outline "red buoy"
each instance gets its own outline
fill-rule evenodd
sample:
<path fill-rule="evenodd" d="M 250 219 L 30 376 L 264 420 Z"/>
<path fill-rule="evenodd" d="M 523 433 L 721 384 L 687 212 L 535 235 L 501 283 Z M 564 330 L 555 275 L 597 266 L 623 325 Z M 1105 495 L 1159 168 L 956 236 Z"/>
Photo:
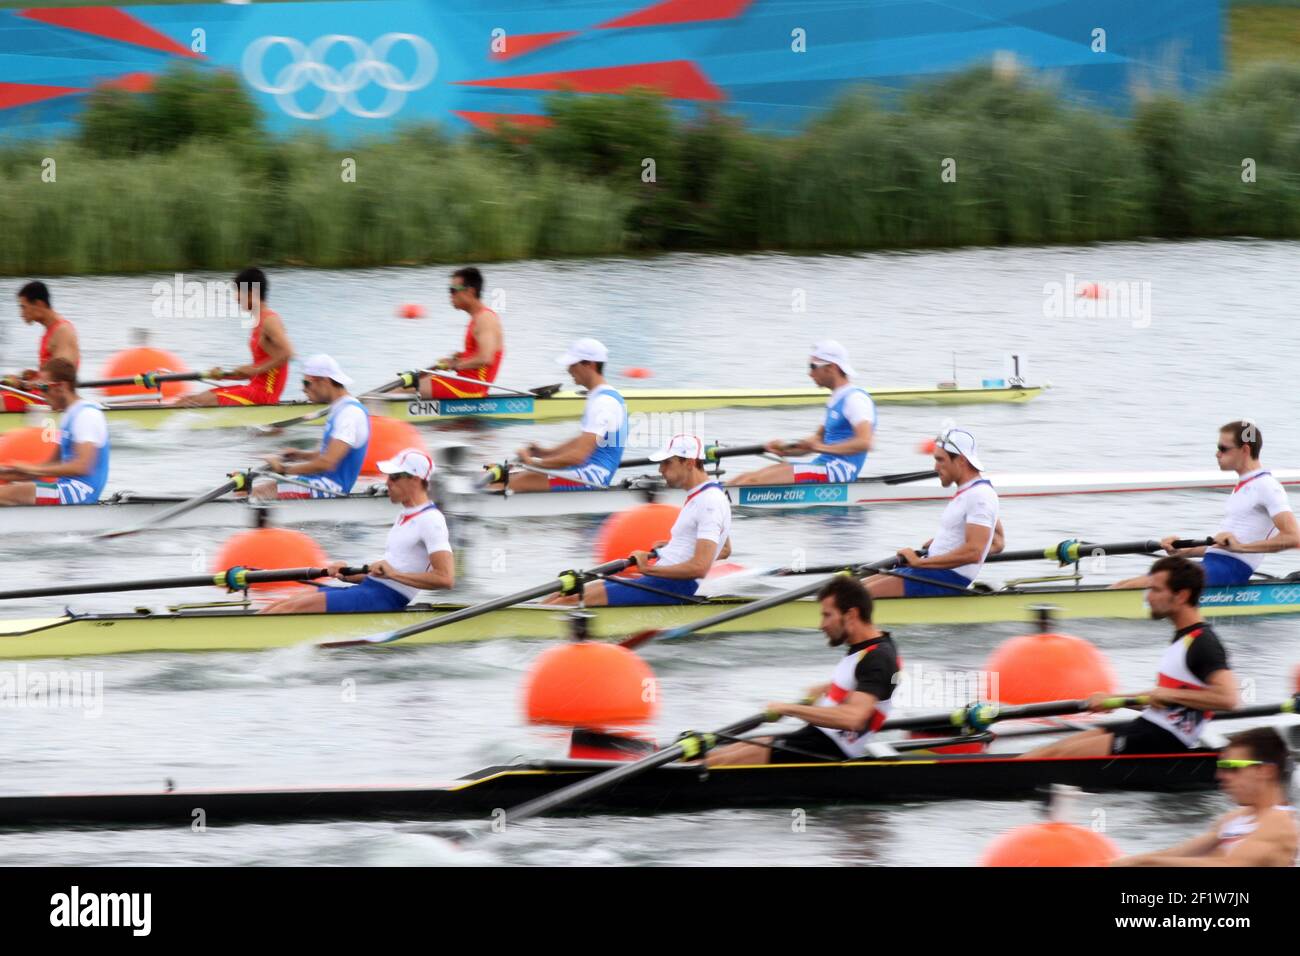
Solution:
<path fill-rule="evenodd" d="M 595 543 L 597 562 L 604 563 L 625 558 L 634 550 L 650 550 L 656 542 L 669 539 L 672 526 L 680 512 L 680 508 L 674 505 L 651 503 L 638 506 L 611 516 L 602 524 Z"/>
<path fill-rule="evenodd" d="M 162 349 L 141 346 L 120 351 L 111 356 L 103 369 L 102 379 L 119 378 L 135 376 L 150 372 L 164 372 L 179 373 L 191 371 L 187 365 L 173 353 Z M 160 391 L 132 384 L 109 386 L 102 389 L 105 395 L 112 396 L 139 395 L 158 395 Z M 189 391 L 189 382 L 165 382 L 161 384 L 161 395 L 165 398 L 177 397 Z"/>
<path fill-rule="evenodd" d="M 988 867 L 1094 867 L 1105 866 L 1121 855 L 1114 843 L 1100 833 L 1074 825 L 1060 822 L 1049 822 L 1019 827 L 998 837 L 986 850 L 979 864 Z"/>
<path fill-rule="evenodd" d="M 525 712 L 529 723 L 598 728 L 612 728 L 642 723 L 650 719 L 657 710 L 657 688 L 653 673 L 647 664 L 633 652 L 616 644 L 577 641 L 549 647 L 534 661 L 525 689 Z"/>
<path fill-rule="evenodd" d="M 415 448 L 428 453 L 427 447 L 418 430 L 408 422 L 383 416 L 374 415 L 370 417 L 370 438 L 362 468 L 362 475 L 373 476 L 381 474 L 378 468 L 378 462 L 392 458 L 404 449 Z"/>
<path fill-rule="evenodd" d="M 236 534 L 227 539 L 220 549 L 212 566 L 212 571 L 217 572 L 238 566 L 252 569 L 271 570 L 306 567 L 323 567 L 327 562 L 326 555 L 317 543 L 304 533 L 290 529 L 265 527 L 250 529 Z M 273 590 L 308 586 L 303 582 L 265 582 L 250 585 L 253 590 Z"/>

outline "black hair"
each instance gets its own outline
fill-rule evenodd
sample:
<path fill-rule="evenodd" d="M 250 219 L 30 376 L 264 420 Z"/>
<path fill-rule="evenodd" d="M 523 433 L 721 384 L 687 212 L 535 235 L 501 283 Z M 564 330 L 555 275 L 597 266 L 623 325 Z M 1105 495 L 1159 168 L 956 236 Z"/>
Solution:
<path fill-rule="evenodd" d="M 247 287 L 256 291 L 258 300 L 265 303 L 268 299 L 269 282 L 264 271 L 256 267 L 248 267 L 239 272 L 234 279 L 236 286 L 242 288 Z"/>
<path fill-rule="evenodd" d="M 858 608 L 860 620 L 865 623 L 871 622 L 873 603 L 871 596 L 860 580 L 850 575 L 841 574 L 834 577 L 823 586 L 817 595 L 819 601 L 833 597 L 837 609 L 843 614 L 854 608 Z"/>
<path fill-rule="evenodd" d="M 50 294 L 48 288 L 44 282 L 37 280 L 27 282 L 16 294 L 30 303 L 41 302 L 47 307 L 51 306 Z"/>
<path fill-rule="evenodd" d="M 1198 605 L 1201 593 L 1204 586 L 1204 572 L 1199 564 L 1179 555 L 1164 556 L 1154 562 L 1149 573 L 1153 575 L 1158 572 L 1166 572 L 1170 589 L 1175 592 L 1189 591 L 1191 605 Z"/>
<path fill-rule="evenodd" d="M 1227 746 L 1243 748 L 1250 753 L 1250 759 L 1258 760 L 1272 765 L 1277 769 L 1279 780 L 1285 784 L 1290 779 L 1290 753 L 1286 743 L 1275 729 L 1269 726 L 1262 726 L 1248 729 L 1229 736 Z"/>
<path fill-rule="evenodd" d="M 457 270 L 452 274 L 454 279 L 460 280 L 464 285 L 473 290 L 476 296 L 481 298 L 484 281 L 481 271 L 477 267 L 469 266 Z"/>

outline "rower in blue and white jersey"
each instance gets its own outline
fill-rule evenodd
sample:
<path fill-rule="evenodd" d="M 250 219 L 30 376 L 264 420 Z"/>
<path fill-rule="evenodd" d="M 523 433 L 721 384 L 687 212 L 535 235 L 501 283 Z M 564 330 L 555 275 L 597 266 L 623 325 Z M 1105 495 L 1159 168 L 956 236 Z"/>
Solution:
<path fill-rule="evenodd" d="M 327 498 L 345 495 L 351 491 L 363 467 L 370 439 L 370 417 L 361 402 L 346 390 L 353 380 L 344 373 L 335 359 L 320 353 L 303 362 L 303 389 L 310 401 L 329 406 L 321 441 L 316 452 L 290 448 L 265 459 L 271 470 L 294 480 L 268 480 L 255 483 L 254 492 L 257 497 L 287 499 Z"/>
<path fill-rule="evenodd" d="M 58 447 L 46 462 L 34 464 L 12 462 L 0 464 L 0 480 L 12 482 L 0 487 L 0 505 L 78 505 L 98 502 L 108 479 L 111 446 L 106 416 L 100 406 L 79 397 L 76 391 L 77 367 L 67 358 L 52 358 L 41 367 L 41 376 L 47 384 L 46 400 L 54 410 L 60 412 Z"/>
<path fill-rule="evenodd" d="M 1266 554 L 1300 547 L 1300 530 L 1285 488 L 1261 465 L 1262 433 L 1258 425 L 1248 420 L 1227 422 L 1219 431 L 1216 456 L 1220 470 L 1237 472 L 1238 481 L 1226 502 L 1224 517 L 1215 536 L 1213 546 L 1179 549 L 1173 544 L 1180 536 L 1170 535 L 1160 542 L 1168 554 L 1200 558 L 1206 588 L 1247 584 L 1263 561 Z M 1151 583 L 1148 575 L 1119 582 L 1111 587 L 1148 587 Z"/>
<path fill-rule="evenodd" d="M 889 597 L 951 596 L 964 593 L 975 580 L 989 554 L 1003 550 L 1004 535 L 999 516 L 999 499 L 990 481 L 981 476 L 982 467 L 973 434 L 966 429 L 953 426 L 945 429 L 935 440 L 934 465 L 942 486 L 956 489 L 941 515 L 938 533 L 923 546 L 924 556 L 911 547 L 898 550 L 900 567 L 889 573 L 870 576 L 865 581 L 872 598 Z"/>
<path fill-rule="evenodd" d="M 669 487 L 686 490 L 686 500 L 672 526 L 669 540 L 655 543 L 656 556 L 647 551 L 638 550 L 630 554 L 642 576 L 626 583 L 616 580 L 591 582 L 585 585 L 583 603 L 587 606 L 683 604 L 697 592 L 700 582 L 717 561 L 724 560 L 730 555 L 731 512 L 729 498 L 724 488 L 704 471 L 706 446 L 698 436 L 681 434 L 674 437 L 650 458 L 660 463 L 659 470 Z M 546 603 L 575 604 L 578 596 L 556 596 Z"/>
<path fill-rule="evenodd" d="M 794 441 L 774 440 L 766 445 L 768 452 L 785 458 L 816 453 L 814 458 L 771 465 L 730 479 L 729 485 L 763 485 L 770 484 L 848 482 L 857 478 L 872 444 L 877 418 L 875 403 L 865 390 L 851 384 L 850 377 L 856 373 L 849 362 L 846 349 L 836 341 L 824 340 L 813 345 L 809 365 L 809 375 L 818 386 L 831 390 L 823 423 L 813 435 Z"/>
<path fill-rule="evenodd" d="M 523 470 L 511 471 L 507 487 L 514 492 L 566 491 L 608 487 L 621 463 L 627 442 L 628 422 L 626 404 L 621 394 L 606 382 L 603 373 L 609 355 L 606 347 L 594 338 L 583 338 L 574 343 L 556 361 L 566 368 L 576 384 L 586 390 L 586 399 L 578 435 L 556 446 L 546 447 L 531 443 L 517 450 L 517 459 Z M 499 466 L 496 466 L 498 482 L 491 487 L 495 490 L 501 490 Z"/>

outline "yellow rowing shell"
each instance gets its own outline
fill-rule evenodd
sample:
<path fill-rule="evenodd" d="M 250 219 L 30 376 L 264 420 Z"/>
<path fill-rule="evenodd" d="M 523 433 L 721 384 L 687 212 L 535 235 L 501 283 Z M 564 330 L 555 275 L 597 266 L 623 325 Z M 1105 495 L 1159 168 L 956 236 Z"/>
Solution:
<path fill-rule="evenodd" d="M 373 413 L 414 422 L 425 422 L 471 418 L 516 421 L 541 421 L 580 418 L 586 395 L 575 392 L 559 392 L 550 397 L 498 396 L 462 399 L 426 400 L 405 396 L 366 398 Z M 110 422 L 143 429 L 165 428 L 206 429 L 264 426 L 306 414 L 324 411 L 324 407 L 303 401 L 272 405 L 183 409 L 147 404 L 113 407 L 108 412 Z M 828 392 L 818 389 L 621 389 L 630 413 L 670 412 L 734 407 L 764 408 L 824 405 Z M 1039 386 L 947 389 L 920 387 L 893 388 L 870 391 L 877 404 L 924 404 L 1019 403 L 1029 401 L 1043 391 Z M 41 422 L 54 413 L 39 407 L 27 413 L 0 413 L 0 433 Z"/>
<path fill-rule="evenodd" d="M 438 604 L 385 613 L 258 615 L 239 609 L 191 609 L 158 613 L 129 613 L 0 621 L 0 658 L 37 658 L 146 652 L 259 650 L 381 634 L 463 608 L 461 604 Z M 1034 605 L 1051 604 L 1061 618 L 1143 619 L 1149 614 L 1140 589 L 1028 587 L 1016 590 L 945 597 L 883 599 L 876 602 L 876 621 L 885 626 L 932 624 L 971 624 L 1031 620 Z M 554 639 L 565 636 L 567 609 L 537 605 L 522 605 L 496 611 L 407 638 L 391 646 L 478 641 L 503 638 Z M 592 608 L 591 636 L 613 640 L 648 628 L 674 628 L 750 602 L 743 598 L 718 598 L 699 605 Z M 1202 607 L 1209 616 L 1262 615 L 1300 612 L 1300 582 L 1279 581 L 1205 590 Z M 745 632 L 817 628 L 819 607 L 810 599 L 800 599 L 722 624 L 714 632 Z"/>

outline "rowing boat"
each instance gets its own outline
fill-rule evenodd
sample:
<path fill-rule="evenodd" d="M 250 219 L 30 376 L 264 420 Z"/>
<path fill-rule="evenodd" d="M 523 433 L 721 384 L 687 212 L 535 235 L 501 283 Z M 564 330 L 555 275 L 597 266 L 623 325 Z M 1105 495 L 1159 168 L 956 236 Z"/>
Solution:
<path fill-rule="evenodd" d="M 442 483 L 440 499 L 445 512 L 475 518 L 499 520 L 609 514 L 652 501 L 677 505 L 684 503 L 685 491 L 668 488 L 658 476 L 640 475 L 608 488 L 550 493 L 504 494 L 475 490 L 470 478 L 452 474 Z M 168 528 L 245 527 L 257 522 L 253 508 L 265 507 L 274 523 L 289 526 L 316 523 L 388 524 L 395 512 L 381 484 L 345 497 L 329 499 L 293 499 L 250 507 L 246 499 L 219 499 L 197 507 L 167 522 Z M 1233 474 L 1216 471 L 1118 471 L 991 475 L 1001 498 L 1204 490 L 1231 492 L 1235 482 Z M 779 484 L 734 487 L 730 491 L 735 508 L 758 512 L 832 508 L 872 507 L 912 502 L 945 501 L 952 495 L 934 479 L 895 484 L 879 481 L 821 484 Z M 15 534 L 95 533 L 136 526 L 185 500 L 183 496 L 146 496 L 122 491 L 94 505 L 64 506 L 16 506 L 0 511 L 0 528 Z M 1272 473 L 1285 487 L 1300 488 L 1300 470 L 1276 469 Z"/>
<path fill-rule="evenodd" d="M 455 478 L 444 483 L 445 511 L 487 519 L 612 514 L 649 501 L 678 505 L 684 504 L 686 491 L 668 488 L 658 476 L 637 476 L 603 489 L 589 489 L 551 493 L 506 494 L 473 491 L 468 480 Z M 994 474 L 989 476 L 1001 499 L 1088 494 L 1143 493 L 1198 490 L 1231 491 L 1237 480 L 1235 473 L 1218 471 L 1119 471 Z M 735 507 L 755 511 L 796 510 L 815 508 L 859 508 L 911 502 L 948 501 L 953 491 L 943 488 L 936 477 L 905 483 L 865 480 L 843 483 L 777 484 L 738 486 L 728 489 Z M 1272 474 L 1286 487 L 1300 488 L 1300 469 L 1273 469 Z"/>
<path fill-rule="evenodd" d="M 68 613 L 38 618 L 0 620 L 0 658 L 39 658 L 148 652 L 263 650 L 309 642 L 347 640 L 395 630 L 462 609 L 462 604 L 417 604 L 400 611 L 327 614 L 258 615 L 242 606 L 195 605 L 170 607 L 165 610 L 93 614 Z M 1030 585 L 942 597 L 886 598 L 875 601 L 875 620 L 883 626 L 987 623 L 1027 620 L 1034 606 L 1049 604 L 1064 618 L 1146 619 L 1148 612 L 1141 589 L 1114 590 L 1099 586 Z M 520 604 L 409 637 L 402 644 L 471 642 L 503 638 L 554 639 L 566 635 L 568 608 L 534 604 Z M 695 622 L 755 600 L 742 597 L 715 597 L 698 604 L 671 606 L 625 606 L 588 609 L 592 637 L 616 638 L 649 628 L 672 628 Z M 1300 613 L 1300 581 L 1272 580 L 1240 586 L 1205 589 L 1201 601 L 1206 616 L 1250 616 Z M 713 632 L 729 633 L 818 628 L 820 607 L 811 599 L 799 599 L 720 625 Z"/>
<path fill-rule="evenodd" d="M 405 395 L 363 396 L 373 413 L 413 422 L 426 422 L 467 419 L 538 421 L 580 418 L 585 404 L 585 393 L 564 390 L 546 398 L 514 395 L 495 395 L 479 398 L 428 400 Z M 174 428 L 207 429 L 263 426 L 318 411 L 323 422 L 324 407 L 303 401 L 269 405 L 180 408 L 151 404 L 120 405 L 108 408 L 109 425 L 124 425 L 140 429 Z M 780 389 L 629 389 L 621 390 L 629 413 L 674 412 L 732 407 L 769 408 L 824 405 L 827 392 L 816 388 Z M 878 404 L 914 404 L 947 405 L 975 403 L 1021 403 L 1040 395 L 1043 386 L 1005 386 L 988 388 L 952 388 L 904 387 L 876 390 L 871 393 Z M 38 408 L 26 414 L 19 412 L 0 413 L 0 434 L 31 423 L 31 416 L 41 420 L 49 416 L 49 409 Z"/>
<path fill-rule="evenodd" d="M 1207 750 L 1168 755 L 1140 755 L 1041 760 L 1001 755 L 904 756 L 881 760 L 717 767 L 707 770 L 675 763 L 626 780 L 573 809 L 580 811 L 661 812 L 772 806 L 803 806 L 948 799 L 1012 799 L 1033 797 L 1054 783 L 1099 791 L 1197 792 L 1214 787 L 1217 752 Z M 443 786 L 361 786 L 321 789 L 215 790 L 0 796 L 0 827 L 100 824 L 192 827 L 195 808 L 202 808 L 208 826 L 273 820 L 487 818 L 493 811 L 539 798 L 615 766 L 607 762 L 562 760 L 489 767 Z"/>

